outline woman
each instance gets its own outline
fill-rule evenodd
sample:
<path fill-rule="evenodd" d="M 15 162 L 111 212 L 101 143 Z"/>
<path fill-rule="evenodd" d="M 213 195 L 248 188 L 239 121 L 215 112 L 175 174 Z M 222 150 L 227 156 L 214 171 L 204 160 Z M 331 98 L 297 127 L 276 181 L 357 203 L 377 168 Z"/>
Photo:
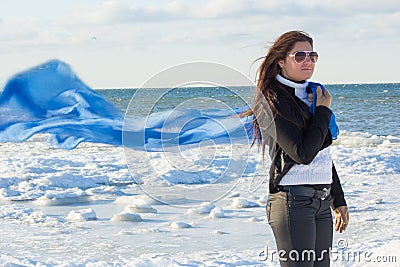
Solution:
<path fill-rule="evenodd" d="M 316 91 L 315 114 L 310 113 L 310 105 L 313 100 L 309 98 L 308 80 L 312 75 L 319 55 L 313 51 L 313 39 L 307 34 L 300 31 L 292 31 L 285 33 L 276 40 L 268 52 L 258 71 L 257 78 L 257 91 L 253 108 L 245 115 L 253 114 L 254 140 L 262 147 L 263 154 L 267 145 L 271 159 L 269 189 L 270 193 L 267 204 L 267 217 L 274 234 L 281 266 L 330 266 L 329 254 L 333 237 L 331 206 L 334 211 L 335 219 L 335 230 L 341 232 L 346 229 L 349 219 L 348 211 L 339 179 L 331 158 L 329 147 L 332 143 L 332 136 L 329 129 L 330 119 L 333 113 L 330 109 L 331 97 L 328 91 L 318 87 Z"/>

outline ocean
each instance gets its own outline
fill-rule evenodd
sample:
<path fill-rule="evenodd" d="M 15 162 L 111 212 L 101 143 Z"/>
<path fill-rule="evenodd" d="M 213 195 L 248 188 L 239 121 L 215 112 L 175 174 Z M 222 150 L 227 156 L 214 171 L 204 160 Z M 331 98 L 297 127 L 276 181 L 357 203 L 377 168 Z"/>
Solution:
<path fill-rule="evenodd" d="M 400 137 L 400 83 L 384 83 L 380 84 L 343 84 L 325 85 L 333 97 L 331 107 L 335 113 L 338 124 L 341 130 L 349 132 L 361 132 L 379 136 L 395 136 Z M 147 90 L 139 96 L 142 98 L 136 101 L 145 105 L 154 105 L 153 112 L 163 111 L 174 108 L 179 105 L 190 100 L 191 107 L 202 109 L 210 108 L 214 108 L 215 101 L 218 100 L 230 108 L 241 107 L 252 103 L 254 92 L 250 87 L 192 87 L 190 88 L 171 88 L 166 95 L 162 95 L 166 89 L 111 89 L 97 90 L 103 97 L 114 104 L 121 112 L 125 112 L 132 98 L 137 90 Z M 130 110 L 140 116 L 149 115 L 144 113 L 141 104 L 136 107 L 130 106 Z"/>

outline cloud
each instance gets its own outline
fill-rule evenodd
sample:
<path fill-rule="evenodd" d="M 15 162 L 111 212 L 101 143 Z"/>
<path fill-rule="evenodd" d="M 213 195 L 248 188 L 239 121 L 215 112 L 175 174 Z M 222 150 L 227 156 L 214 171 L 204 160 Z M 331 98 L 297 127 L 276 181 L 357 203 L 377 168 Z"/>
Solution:
<path fill-rule="evenodd" d="M 382 31 L 383 32 L 390 35 L 395 35 L 400 36 L 399 32 L 400 30 L 400 11 L 397 12 L 392 14 L 387 15 L 380 20 L 378 20 L 376 21 L 376 25 L 379 27 L 381 27 Z"/>
<path fill-rule="evenodd" d="M 72 45 L 81 46 L 96 44 L 96 47 L 130 47 L 143 48 L 165 44 L 187 45 L 212 43 L 235 45 L 239 47 L 254 46 L 264 47 L 281 33 L 291 29 L 302 29 L 317 37 L 329 40 L 367 41 L 373 36 L 392 38 L 396 35 L 400 36 L 398 0 L 366 0 L 362 1 L 332 0 L 322 1 L 312 0 L 300 2 L 293 0 L 284 1 L 278 0 L 218 0 L 198 1 L 176 0 L 156 5 L 151 2 L 143 2 L 139 5 L 132 2 L 113 0 L 96 5 L 82 6 L 65 14 L 44 19 L 38 17 L 4 20 L 0 25 L 0 40 L 5 41 L 0 47 L 23 47 L 45 45 L 51 45 L 63 47 Z M 93 35 L 97 41 L 92 40 Z"/>
<path fill-rule="evenodd" d="M 184 14 L 184 6 L 178 1 L 171 2 L 164 6 L 157 6 L 135 7 L 128 5 L 121 1 L 113 1 L 107 1 L 95 7 L 87 7 L 79 9 L 65 15 L 59 20 L 60 24 L 67 25 L 77 25 L 81 24 L 86 25 L 109 25 L 126 24 L 140 22 L 146 22 L 170 20 L 180 19 L 179 14 Z"/>
<path fill-rule="evenodd" d="M 105 27 L 114 27 L 115 31 L 126 29 L 135 31 L 136 35 L 145 34 L 144 30 L 152 31 L 164 40 L 180 39 L 178 36 L 165 36 L 164 30 L 170 35 L 183 35 L 179 31 L 170 30 L 171 27 L 185 31 L 194 27 L 198 31 L 202 28 L 203 32 L 218 27 L 222 33 L 228 29 L 234 27 L 235 34 L 248 33 L 258 35 L 265 35 L 265 30 L 277 32 L 289 29 L 300 29 L 304 28 L 332 38 L 331 30 L 345 38 L 354 37 L 363 38 L 371 25 L 370 21 L 379 20 L 383 17 L 393 16 L 399 9 L 397 0 L 365 0 L 361 1 L 333 0 L 322 1 L 318 0 L 312 0 L 300 2 L 293 0 L 284 1 L 278 0 L 263 1 L 259 0 L 222 0 L 192 1 L 174 0 L 164 4 L 152 5 L 150 1 L 141 6 L 130 4 L 124 1 L 115 0 L 104 2 L 100 5 L 81 8 L 64 16 L 56 22 L 62 27 L 78 27 L 82 29 L 87 28 L 91 29 Z M 390 19 L 384 19 L 382 23 L 393 32 L 397 32 L 390 24 Z M 135 29 L 141 27 L 141 33 Z M 271 28 L 271 24 L 278 28 Z M 195 36 L 188 39 L 196 39 Z M 210 36 L 211 40 L 216 38 Z"/>
<path fill-rule="evenodd" d="M 261 12 L 276 12 L 277 15 L 283 15 L 287 16 L 300 17 L 320 15 L 339 18 L 338 17 L 355 15 L 366 14 L 388 13 L 392 13 L 399 9 L 399 5 L 397 0 L 383 0 L 379 1 L 371 0 L 357 0 L 353 1 L 343 0 L 330 0 L 322 1 L 318 0 L 298 1 L 295 0 L 283 1 L 272 0 L 274 1 L 253 1 L 253 11 L 259 10 Z"/>
<path fill-rule="evenodd" d="M 36 18 L 16 18 L 15 19 L 7 20 L 1 22 L 0 27 L 0 40 L 3 44 L 10 42 L 22 42 L 25 40 L 34 39 L 40 33 L 38 28 L 39 24 Z"/>
<path fill-rule="evenodd" d="M 189 13 L 192 18 L 223 18 L 241 15 L 247 13 L 251 5 L 250 5 L 249 1 L 237 0 L 210 0 L 202 5 L 196 6 L 192 6 Z"/>
<path fill-rule="evenodd" d="M 319 15 L 333 17 L 339 17 L 360 14 L 370 14 L 385 13 L 390 14 L 399 10 L 399 5 L 397 0 L 383 0 L 379 1 L 371 0 L 358 0 L 354 1 L 342 0 L 326 0 L 328 1 L 312 0 L 305 1 L 289 0 L 285 1 L 279 0 L 271 0 L 267 1 L 257 0 L 210 0 L 199 5 L 195 5 L 190 8 L 192 18 L 231 18 L 257 16 L 263 16 L 267 15 L 279 18 L 283 16 L 288 17 L 295 17 L 295 18 Z"/>

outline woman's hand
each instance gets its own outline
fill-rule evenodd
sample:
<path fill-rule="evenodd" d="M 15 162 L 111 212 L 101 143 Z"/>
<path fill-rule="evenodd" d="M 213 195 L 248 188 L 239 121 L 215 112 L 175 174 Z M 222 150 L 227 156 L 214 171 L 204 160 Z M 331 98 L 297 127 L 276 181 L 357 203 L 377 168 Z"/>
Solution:
<path fill-rule="evenodd" d="M 314 94 L 313 93 L 309 93 L 308 96 L 308 101 L 311 103 L 313 103 L 314 98 Z"/>
<path fill-rule="evenodd" d="M 322 94 L 322 90 L 320 86 L 318 86 L 316 91 L 317 95 L 316 106 L 325 106 L 329 108 L 330 108 L 331 100 L 331 96 L 326 88 L 325 89 L 323 93 Z"/>
<path fill-rule="evenodd" d="M 338 207 L 333 210 L 335 218 L 334 227 L 335 231 L 339 231 L 341 234 L 347 228 L 349 221 L 349 214 L 347 206 L 342 206 Z"/>

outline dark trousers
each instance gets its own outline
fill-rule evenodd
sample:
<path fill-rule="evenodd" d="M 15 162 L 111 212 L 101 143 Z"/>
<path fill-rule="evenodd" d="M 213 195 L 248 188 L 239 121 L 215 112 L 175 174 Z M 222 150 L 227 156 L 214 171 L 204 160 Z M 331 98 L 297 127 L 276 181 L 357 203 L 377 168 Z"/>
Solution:
<path fill-rule="evenodd" d="M 276 259 L 279 256 L 281 266 L 286 267 L 325 267 L 330 265 L 330 249 L 332 245 L 333 233 L 333 223 L 330 205 L 330 197 L 323 200 L 322 199 L 303 196 L 294 196 L 287 192 L 278 192 L 269 195 L 267 206 L 267 217 L 275 238 L 277 249 Z"/>

